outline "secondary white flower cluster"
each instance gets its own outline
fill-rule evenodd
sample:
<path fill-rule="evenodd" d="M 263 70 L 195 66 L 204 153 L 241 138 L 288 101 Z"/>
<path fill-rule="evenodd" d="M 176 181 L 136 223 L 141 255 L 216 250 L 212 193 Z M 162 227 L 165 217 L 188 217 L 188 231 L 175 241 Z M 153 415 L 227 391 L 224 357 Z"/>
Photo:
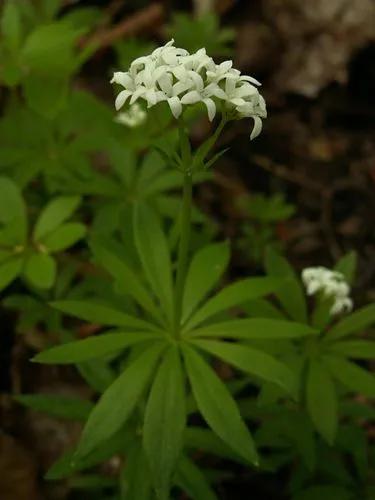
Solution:
<path fill-rule="evenodd" d="M 261 84 L 252 77 L 244 75 L 232 67 L 233 63 L 229 60 L 217 65 L 212 58 L 208 56 L 204 47 L 192 55 L 184 49 L 174 47 L 174 39 L 165 45 L 154 50 L 150 55 L 138 58 L 132 62 L 127 72 L 115 72 L 111 82 L 119 84 L 124 88 L 118 95 L 115 102 L 116 110 L 121 109 L 127 101 L 132 105 L 139 99 L 147 101 L 147 107 L 151 107 L 163 101 L 167 102 L 174 117 L 179 118 L 184 106 L 202 102 L 207 108 L 209 120 L 213 121 L 220 103 L 231 118 L 242 118 L 249 117 L 254 120 L 254 125 L 250 139 L 255 138 L 262 130 L 262 119 L 267 116 L 265 101 L 256 87 Z"/>
<path fill-rule="evenodd" d="M 117 114 L 115 118 L 115 122 L 124 125 L 128 127 L 133 128 L 137 127 L 141 125 L 146 121 L 147 117 L 146 113 L 137 102 L 129 107 L 128 111 L 121 112 Z"/>
<path fill-rule="evenodd" d="M 343 274 L 339 272 L 328 269 L 324 267 L 311 267 L 303 270 L 302 275 L 302 279 L 308 295 L 312 295 L 320 291 L 322 291 L 325 295 L 333 298 L 334 302 L 330 312 L 333 315 L 339 314 L 346 311 L 352 311 L 353 303 L 349 296 L 350 292 L 350 287 L 346 282 Z"/>

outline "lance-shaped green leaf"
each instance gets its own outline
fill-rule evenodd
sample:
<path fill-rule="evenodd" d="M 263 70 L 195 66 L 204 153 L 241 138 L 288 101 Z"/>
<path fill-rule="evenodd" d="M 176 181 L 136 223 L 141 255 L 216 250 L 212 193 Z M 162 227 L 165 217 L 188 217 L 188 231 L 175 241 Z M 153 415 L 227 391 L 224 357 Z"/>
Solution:
<path fill-rule="evenodd" d="M 148 181 L 142 188 L 142 195 L 145 197 L 154 196 L 165 191 L 170 190 L 174 190 L 183 186 L 183 177 L 180 172 L 171 170 L 166 170 L 157 175 Z M 195 184 L 199 183 L 211 178 L 211 175 L 206 172 L 198 172 L 195 176 L 194 174 L 193 183 Z"/>
<path fill-rule="evenodd" d="M 359 340 L 336 342 L 329 346 L 330 350 L 337 354 L 345 356 L 351 358 L 364 359 L 368 359 L 372 360 L 375 359 L 375 341 Z"/>
<path fill-rule="evenodd" d="M 195 350 L 184 344 L 183 352 L 188 374 L 195 400 L 196 400 L 199 410 L 208 424 L 216 434 L 236 452 L 247 461 L 256 465 L 258 464 L 258 457 L 253 440 L 245 424 L 242 419 L 237 406 L 233 398 L 223 382 L 218 377 L 212 369 L 201 357 Z"/>
<path fill-rule="evenodd" d="M 160 314 L 152 298 L 149 294 L 139 278 L 127 264 L 116 255 L 102 245 L 98 244 L 91 245 L 91 247 L 95 256 L 99 262 L 114 279 L 119 283 L 121 283 L 121 290 L 127 292 L 139 305 L 152 314 L 155 318 L 160 319 Z"/>
<path fill-rule="evenodd" d="M 1 243 L 10 247 L 24 244 L 27 236 L 27 228 L 26 207 L 19 188 L 13 181 L 5 177 L 0 177 L 0 226 L 2 226 L 0 233 Z"/>
<path fill-rule="evenodd" d="M 7 0 L 4 4 L 1 14 L 0 25 L 0 31 L 3 37 L 3 43 L 14 53 L 16 52 L 20 45 L 22 38 L 22 26 L 19 5 L 18 7 L 17 3 L 11 0 Z"/>
<path fill-rule="evenodd" d="M 183 316 L 182 320 L 185 321 L 201 301 L 211 290 L 217 283 L 222 275 L 228 263 L 229 257 L 229 248 L 227 243 L 215 243 L 207 246 L 197 252 L 194 256 L 192 260 L 187 274 L 183 299 Z"/>
<path fill-rule="evenodd" d="M 140 440 L 136 440 L 129 447 L 126 454 L 126 467 L 124 467 L 122 478 L 121 478 L 123 494 L 122 498 L 125 500 L 150 500 L 153 498 L 152 493 L 152 484 L 148 461 Z"/>
<path fill-rule="evenodd" d="M 42 212 L 39 217 L 34 228 L 33 235 L 35 241 L 39 241 L 57 228 L 66 220 L 71 216 L 78 206 L 80 202 L 80 197 L 76 196 L 69 196 L 65 197 L 60 197 L 51 201 Z"/>
<path fill-rule="evenodd" d="M 308 335 L 318 334 L 318 331 L 305 324 L 298 323 L 286 320 L 262 318 L 251 318 L 247 319 L 241 319 L 222 322 L 208 325 L 189 332 L 189 336 L 194 337 L 222 337 L 242 339 L 282 339 L 299 338 Z"/>
<path fill-rule="evenodd" d="M 185 329 L 190 330 L 207 319 L 214 315 L 231 308 L 269 294 L 275 291 L 281 285 L 281 280 L 267 277 L 262 277 L 258 278 L 250 278 L 239 281 L 230 285 L 222 290 L 216 295 L 210 299 L 200 308 L 196 312 L 187 323 Z"/>
<path fill-rule="evenodd" d="M 146 276 L 155 294 L 159 299 L 169 319 L 172 315 L 172 305 L 173 301 L 172 294 L 172 277 L 170 255 L 167 240 L 161 228 L 160 221 L 152 210 L 145 205 L 139 203 L 135 210 L 134 228 L 137 250 Z"/>
<path fill-rule="evenodd" d="M 330 329 L 326 337 L 327 341 L 329 340 L 338 339 L 360 331 L 365 328 L 375 323 L 375 304 L 371 304 L 358 310 L 346 317 L 340 321 Z"/>
<path fill-rule="evenodd" d="M 155 329 L 154 325 L 145 321 L 132 316 L 114 308 L 111 306 L 87 300 L 67 300 L 63 301 L 56 301 L 51 303 L 51 306 L 60 311 L 73 316 L 95 324 L 104 325 L 109 325 L 127 327 L 134 329 Z"/>
<path fill-rule="evenodd" d="M 344 276 L 346 281 L 350 284 L 354 282 L 357 265 L 357 255 L 355 251 L 349 252 L 340 259 L 335 266 L 335 270 L 342 273 Z"/>
<path fill-rule="evenodd" d="M 296 380 L 294 374 L 290 371 L 288 367 L 266 353 L 248 346 L 233 343 L 209 340 L 193 340 L 193 344 L 215 356 L 219 357 L 237 368 L 247 373 L 276 384 L 294 396 L 296 395 Z"/>
<path fill-rule="evenodd" d="M 183 437 L 186 421 L 184 378 L 181 365 L 180 355 L 176 347 L 171 347 L 165 355 L 154 380 L 145 411 L 143 438 L 144 447 L 149 461 L 156 492 L 160 500 L 168 500 L 172 476 L 182 449 Z"/>
<path fill-rule="evenodd" d="M 0 264 L 0 291 L 8 286 L 14 279 L 18 277 L 21 272 L 23 264 L 23 258 L 19 257 L 13 257 Z"/>
<path fill-rule="evenodd" d="M 161 343 L 157 343 L 150 347 L 137 357 L 123 372 L 104 393 L 91 413 L 82 434 L 76 454 L 77 460 L 84 457 L 121 428 L 133 411 L 141 395 L 145 389 L 148 383 L 163 349 L 165 345 Z"/>
<path fill-rule="evenodd" d="M 209 161 L 205 162 L 204 166 L 205 170 L 207 170 L 211 168 L 220 158 L 222 156 L 230 149 L 229 147 L 223 149 L 214 155 Z"/>
<path fill-rule="evenodd" d="M 55 252 L 62 251 L 74 245 L 78 241 L 83 238 L 86 233 L 86 228 L 83 224 L 71 222 L 63 224 L 56 229 L 50 233 L 41 241 L 46 248 L 51 252 Z"/>
<path fill-rule="evenodd" d="M 125 429 L 118 432 L 103 442 L 94 450 L 90 453 L 82 460 L 73 462 L 75 450 L 70 450 L 63 454 L 50 468 L 44 477 L 47 480 L 59 480 L 71 476 L 78 471 L 90 468 L 100 463 L 102 463 L 112 458 L 115 454 L 122 453 L 124 449 L 128 449 L 128 448 L 134 439 L 133 432 Z"/>
<path fill-rule="evenodd" d="M 189 449 L 202 451 L 225 459 L 229 459 L 244 464 L 244 460 L 237 454 L 211 430 L 196 426 L 190 426 L 185 429 L 184 437 L 185 435 L 185 448 Z"/>
<path fill-rule="evenodd" d="M 35 287 L 43 289 L 48 289 L 52 287 L 56 278 L 56 263 L 53 257 L 47 254 L 41 253 L 31 253 L 26 261 L 23 273 L 27 280 Z"/>
<path fill-rule="evenodd" d="M 333 444 L 336 435 L 338 422 L 337 405 L 337 395 L 335 385 L 329 372 L 322 363 L 317 360 L 313 359 L 309 361 L 306 390 L 306 400 L 307 408 L 313 423 L 318 432 L 324 437 L 328 443 Z"/>
<path fill-rule="evenodd" d="M 42 412 L 55 417 L 85 422 L 94 405 L 90 401 L 73 397 L 69 397 L 60 395 L 48 394 L 24 394 L 12 397 L 19 403 L 34 410 Z"/>
<path fill-rule="evenodd" d="M 265 267 L 269 275 L 276 277 L 283 278 L 284 282 L 283 286 L 278 288 L 278 289 L 275 293 L 278 299 L 288 314 L 296 321 L 305 322 L 307 321 L 307 309 L 304 291 L 300 281 L 295 272 L 286 259 L 268 247 L 265 260 Z"/>
<path fill-rule="evenodd" d="M 248 304 L 243 305 L 241 308 L 246 314 L 247 316 L 274 319 L 285 319 L 286 317 L 284 313 L 277 307 L 266 299 L 259 299 L 252 301 Z"/>
<path fill-rule="evenodd" d="M 199 467 L 191 460 L 185 456 L 180 459 L 176 476 L 175 481 L 189 496 L 195 500 L 217 500 L 217 497 L 206 478 Z"/>
<path fill-rule="evenodd" d="M 375 377 L 369 372 L 356 364 L 346 360 L 345 358 L 333 356 L 325 356 L 324 361 L 331 372 L 331 375 L 335 378 L 351 391 L 353 392 L 362 394 L 370 398 L 375 397 Z"/>
<path fill-rule="evenodd" d="M 104 333 L 100 335 L 91 337 L 73 342 L 69 342 L 58 346 L 53 347 L 36 355 L 31 361 L 47 364 L 62 364 L 79 363 L 93 359 L 103 357 L 131 346 L 137 343 L 155 339 L 155 333 L 131 332 L 122 333 L 121 331 L 114 333 Z"/>

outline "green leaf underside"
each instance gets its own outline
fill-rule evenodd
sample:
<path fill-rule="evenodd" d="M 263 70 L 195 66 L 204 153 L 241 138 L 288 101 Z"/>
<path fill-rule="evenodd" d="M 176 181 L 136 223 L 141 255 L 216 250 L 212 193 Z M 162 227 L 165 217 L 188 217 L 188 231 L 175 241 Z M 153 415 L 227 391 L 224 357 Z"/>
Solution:
<path fill-rule="evenodd" d="M 113 333 L 103 333 L 97 336 L 90 337 L 85 339 L 67 343 L 51 348 L 36 355 L 32 360 L 35 362 L 46 364 L 61 364 L 80 363 L 89 360 L 103 357 L 131 346 L 139 342 L 149 341 L 155 339 L 155 333 L 139 332 L 119 332 Z"/>
<path fill-rule="evenodd" d="M 164 344 L 157 343 L 146 350 L 128 366 L 103 394 L 90 415 L 82 434 L 76 454 L 77 460 L 84 457 L 121 428 L 133 411 L 140 397 L 147 385 L 154 370 L 156 364 L 165 346 Z"/>
<path fill-rule="evenodd" d="M 268 274 L 275 277 L 284 278 L 284 286 L 280 287 L 275 293 L 279 301 L 285 310 L 290 316 L 293 319 L 304 323 L 307 322 L 307 310 L 305 296 L 301 283 L 295 272 L 286 259 L 269 248 L 266 253 L 265 266 Z"/>
<path fill-rule="evenodd" d="M 94 254 L 100 263 L 117 282 L 122 284 L 121 289 L 122 291 L 126 291 L 140 306 L 151 314 L 154 318 L 159 319 L 160 315 L 156 306 L 148 292 L 132 269 L 123 261 L 118 257 L 103 246 L 95 243 L 92 247 Z"/>
<path fill-rule="evenodd" d="M 218 313 L 231 308 L 272 293 L 280 286 L 281 280 L 273 278 L 263 277 L 258 278 L 250 278 L 239 281 L 225 288 L 212 298 L 207 301 L 191 318 L 186 324 L 185 329 L 190 330 L 199 324 Z"/>
<path fill-rule="evenodd" d="M 183 314 L 182 321 L 185 321 L 201 301 L 220 279 L 228 263 L 229 257 L 229 248 L 227 243 L 218 243 L 207 246 L 196 253 L 192 260 L 187 274 L 183 300 Z"/>
<path fill-rule="evenodd" d="M 340 321 L 330 329 L 327 335 L 327 341 L 329 340 L 338 339 L 360 331 L 361 330 L 369 326 L 375 322 L 375 304 L 371 304 L 360 309 L 346 317 Z"/>
<path fill-rule="evenodd" d="M 159 299 L 167 316 L 168 320 L 172 318 L 172 307 L 173 303 L 172 290 L 172 274 L 168 243 L 160 225 L 160 222 L 155 213 L 145 205 L 139 204 L 135 210 L 134 228 L 136 247 L 146 276 L 155 294 Z"/>
<path fill-rule="evenodd" d="M 330 346 L 330 350 L 340 355 L 343 355 L 350 358 L 365 359 L 369 359 L 371 360 L 375 358 L 375 341 L 358 340 L 335 342 Z"/>
<path fill-rule="evenodd" d="M 199 328 L 188 333 L 190 337 L 223 337 L 243 339 L 281 339 L 296 338 L 319 333 L 308 325 L 284 320 L 261 318 L 252 318 L 248 319 L 241 319 L 223 322 Z"/>
<path fill-rule="evenodd" d="M 116 326 L 126 327 L 145 330 L 151 330 L 155 329 L 155 326 L 148 322 L 137 318 L 116 309 L 110 306 L 91 301 L 81 300 L 74 301 L 68 300 L 66 301 L 56 301 L 51 303 L 51 306 L 60 311 L 70 315 L 76 317 L 94 324 Z"/>
<path fill-rule="evenodd" d="M 296 396 L 296 380 L 292 372 L 283 364 L 268 354 L 259 350 L 243 345 L 232 343 L 208 340 L 193 340 L 194 344 L 213 355 L 219 357 L 239 369 L 251 375 L 254 375 L 268 381 L 273 382 L 294 396 Z"/>
<path fill-rule="evenodd" d="M 70 419 L 70 420 L 85 421 L 93 407 L 93 405 L 90 401 L 71 397 L 49 394 L 24 394 L 13 397 L 16 401 L 25 406 L 37 411 L 43 412 L 55 417 Z"/>
<path fill-rule="evenodd" d="M 212 369 L 201 357 L 195 350 L 185 345 L 183 348 L 183 352 L 189 379 L 196 402 L 201 413 L 208 424 L 216 434 L 236 452 L 247 461 L 256 465 L 258 464 L 258 457 L 253 440 L 245 424 L 242 419 L 237 406 L 226 386 L 218 377 Z"/>
<path fill-rule="evenodd" d="M 359 393 L 370 398 L 375 398 L 375 378 L 373 374 L 357 365 L 341 357 L 331 356 L 324 356 L 324 362 L 329 369 L 333 377 L 354 393 Z"/>
<path fill-rule="evenodd" d="M 307 408 L 313 423 L 318 432 L 324 437 L 328 443 L 333 444 L 336 435 L 338 422 L 337 407 L 337 397 L 335 385 L 329 372 L 322 363 L 317 360 L 310 360 L 307 377 L 306 396 Z"/>
<path fill-rule="evenodd" d="M 175 347 L 171 347 L 164 356 L 153 383 L 145 412 L 143 440 L 145 451 L 149 461 L 155 488 L 159 499 L 168 500 L 171 483 L 171 479 L 181 452 L 183 441 L 183 435 L 186 423 L 185 393 L 184 380 L 179 352 Z"/>
<path fill-rule="evenodd" d="M 193 461 L 186 457 L 182 457 L 180 460 L 176 476 L 176 482 L 189 496 L 195 500 L 217 500 L 217 496 L 212 489 L 208 481 L 200 469 Z"/>

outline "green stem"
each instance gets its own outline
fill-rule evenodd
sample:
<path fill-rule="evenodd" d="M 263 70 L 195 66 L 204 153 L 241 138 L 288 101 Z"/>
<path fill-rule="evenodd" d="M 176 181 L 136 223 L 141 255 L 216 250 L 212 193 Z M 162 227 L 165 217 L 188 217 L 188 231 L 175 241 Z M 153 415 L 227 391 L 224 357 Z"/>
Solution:
<path fill-rule="evenodd" d="M 180 238 L 178 252 L 175 296 L 174 313 L 174 331 L 177 338 L 180 332 L 180 327 L 182 312 L 182 304 L 184 288 L 187 270 L 189 248 L 191 228 L 192 187 L 192 172 L 187 168 L 184 175 L 183 199 L 180 223 Z"/>

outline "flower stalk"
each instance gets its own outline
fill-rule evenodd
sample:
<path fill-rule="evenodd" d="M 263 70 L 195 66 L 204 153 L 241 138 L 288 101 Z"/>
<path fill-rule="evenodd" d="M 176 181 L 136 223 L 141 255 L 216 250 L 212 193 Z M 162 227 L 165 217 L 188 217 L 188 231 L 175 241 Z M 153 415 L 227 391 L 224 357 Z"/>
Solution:
<path fill-rule="evenodd" d="M 184 178 L 183 193 L 182 208 L 180 216 L 180 235 L 178 251 L 175 294 L 174 315 L 174 333 L 177 339 L 179 338 L 180 332 L 182 312 L 183 294 L 187 270 L 189 249 L 191 229 L 192 188 L 193 175 L 190 168 L 185 168 Z"/>

